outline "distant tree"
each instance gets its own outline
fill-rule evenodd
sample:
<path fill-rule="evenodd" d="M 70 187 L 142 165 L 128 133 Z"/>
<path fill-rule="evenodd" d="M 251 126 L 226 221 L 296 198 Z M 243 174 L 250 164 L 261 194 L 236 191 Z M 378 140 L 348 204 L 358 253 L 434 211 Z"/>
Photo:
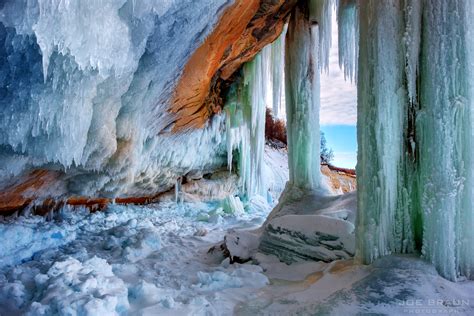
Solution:
<path fill-rule="evenodd" d="M 286 145 L 287 141 L 286 126 L 284 121 L 273 116 L 272 111 L 268 108 L 267 107 L 266 112 L 265 135 L 267 139 L 272 140 L 277 140 L 281 142 Z"/>
<path fill-rule="evenodd" d="M 265 137 L 269 140 L 278 140 L 287 146 L 287 140 L 286 125 L 284 121 L 280 119 L 274 117 L 271 111 L 268 107 L 266 111 Z M 321 138 L 320 142 L 321 150 L 321 162 L 328 164 L 333 160 L 334 156 L 333 150 L 327 147 L 327 141 L 323 132 L 321 130 Z"/>
<path fill-rule="evenodd" d="M 327 147 L 327 141 L 325 137 L 324 132 L 321 131 L 320 139 L 321 153 L 320 152 L 321 158 L 321 162 L 324 163 L 328 164 L 333 160 L 334 156 L 333 150 Z"/>

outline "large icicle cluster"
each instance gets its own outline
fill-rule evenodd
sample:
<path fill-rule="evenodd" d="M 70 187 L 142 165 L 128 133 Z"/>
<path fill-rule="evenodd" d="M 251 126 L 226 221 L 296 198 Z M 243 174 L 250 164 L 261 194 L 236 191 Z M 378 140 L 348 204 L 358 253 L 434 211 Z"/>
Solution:
<path fill-rule="evenodd" d="M 474 5 L 469 0 L 435 1 L 368 0 L 360 2 L 360 40 L 358 86 L 358 140 L 359 144 L 357 173 L 358 177 L 358 255 L 364 262 L 371 262 L 378 257 L 394 252 L 405 253 L 421 249 L 422 255 L 434 264 L 440 274 L 453 281 L 463 277 L 474 278 L 474 208 L 472 158 L 474 148 L 473 117 L 474 102 L 472 81 L 474 77 L 473 40 Z"/>
<path fill-rule="evenodd" d="M 266 107 L 271 105 L 275 116 L 282 116 L 282 105 L 286 104 L 286 115 L 289 152 L 290 184 L 301 189 L 313 190 L 320 187 L 320 147 L 319 132 L 320 70 L 328 66 L 328 61 L 330 42 L 332 1 L 319 1 L 301 2 L 291 16 L 290 25 L 274 43 L 264 48 L 260 54 L 251 62 L 246 64 L 243 71 L 243 81 L 234 85 L 233 90 L 226 105 L 228 116 L 227 142 L 228 162 L 231 169 L 233 148 L 239 150 L 238 164 L 244 191 L 249 197 L 255 194 L 265 195 L 262 164 L 264 137 L 264 112 Z M 282 89 L 285 89 L 285 98 L 282 97 Z M 283 65 L 287 68 L 283 74 Z"/>
<path fill-rule="evenodd" d="M 69 192 L 79 194 L 118 194 L 122 192 L 144 194 L 166 188 L 173 184 L 177 177 L 190 170 L 212 168 L 225 164 L 225 139 L 220 136 L 225 126 L 223 117 L 217 118 L 206 128 L 185 134 L 173 135 L 166 134 L 173 119 L 168 109 L 174 86 L 188 59 L 212 29 L 228 0 L 143 1 L 125 0 L 81 1 L 43 0 L 8 0 L 0 2 L 0 182 L 5 183 L 10 177 L 35 168 L 44 168 L 66 171 L 69 176 L 66 180 Z"/>
<path fill-rule="evenodd" d="M 338 44 L 339 66 L 343 69 L 344 73 L 345 79 L 355 80 L 357 76 L 358 45 L 359 39 L 359 33 L 357 0 L 338 0 L 337 11 L 338 33 Z"/>
<path fill-rule="evenodd" d="M 268 87 L 271 78 L 270 74 L 271 70 L 270 62 L 271 58 L 271 47 L 267 45 L 252 61 L 245 64 L 243 68 L 243 77 L 240 81 L 233 85 L 233 89 L 229 95 L 229 99 L 225 107 L 227 115 L 227 146 L 228 162 L 229 168 L 232 168 L 234 149 L 238 150 L 237 161 L 241 184 L 242 192 L 247 198 L 257 195 L 266 196 L 266 187 L 263 169 L 263 158 L 265 142 L 265 119 L 266 101 L 272 92 Z"/>

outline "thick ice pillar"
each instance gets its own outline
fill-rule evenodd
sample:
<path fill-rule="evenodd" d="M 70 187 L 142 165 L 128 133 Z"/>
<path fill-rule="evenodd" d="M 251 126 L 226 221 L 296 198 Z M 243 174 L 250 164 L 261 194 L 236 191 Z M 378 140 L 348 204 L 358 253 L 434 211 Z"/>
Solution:
<path fill-rule="evenodd" d="M 289 184 L 307 190 L 317 189 L 320 185 L 320 146 L 319 123 L 319 98 L 320 91 L 319 72 L 319 32 L 317 23 L 310 22 L 310 12 L 309 1 L 299 1 L 290 18 L 286 39 L 285 58 L 285 76 L 288 153 L 290 175 Z"/>
<path fill-rule="evenodd" d="M 381 256 L 391 253 L 405 237 L 396 233 L 396 228 L 403 224 L 397 212 L 397 196 L 401 181 L 399 173 L 402 161 L 403 150 L 403 117 L 405 113 L 406 93 L 404 87 L 404 54 L 400 47 L 404 30 L 402 1 L 398 0 L 381 1 L 377 0 L 360 1 L 360 29 L 358 87 L 358 154 L 357 177 L 358 190 L 357 247 L 358 255 L 364 262 L 369 263 Z"/>
<path fill-rule="evenodd" d="M 418 137 L 420 152 L 421 207 L 423 211 L 423 238 L 422 255 L 433 263 L 441 275 L 451 280 L 455 280 L 461 275 L 474 279 L 473 196 L 473 108 L 472 81 L 474 80 L 472 52 L 472 43 L 474 39 L 472 23 L 474 16 L 471 0 L 453 0 L 449 1 L 424 1 L 422 45 L 420 100 L 422 106 L 418 119 Z"/>
<path fill-rule="evenodd" d="M 461 277 L 474 278 L 474 256 L 473 153 L 474 147 L 473 116 L 473 82 L 474 75 L 473 44 L 473 27 L 471 22 L 474 18 L 473 3 L 467 0 L 437 1 L 402 0 L 360 1 L 360 39 L 358 85 L 358 194 L 357 253 L 359 258 L 368 263 L 381 256 L 391 253 L 403 253 L 421 250 L 422 256 L 433 263 L 441 275 L 451 280 L 457 280 Z"/>

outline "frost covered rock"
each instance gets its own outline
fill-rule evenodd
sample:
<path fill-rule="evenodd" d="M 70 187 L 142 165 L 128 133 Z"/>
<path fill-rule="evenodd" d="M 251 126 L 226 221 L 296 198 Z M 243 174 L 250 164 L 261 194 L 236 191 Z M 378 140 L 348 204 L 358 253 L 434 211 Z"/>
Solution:
<path fill-rule="evenodd" d="M 264 253 L 276 255 L 280 260 L 289 264 L 293 262 L 304 260 L 312 260 L 329 262 L 339 259 L 346 259 L 352 257 L 355 252 L 355 244 L 354 225 L 350 222 L 332 217 L 321 215 L 287 215 L 273 219 L 269 222 L 265 228 L 259 247 L 260 251 Z"/>
<path fill-rule="evenodd" d="M 225 249 L 227 254 L 230 259 L 230 263 L 237 262 L 242 263 L 250 260 L 253 255 L 257 252 L 260 241 L 260 234 L 254 231 L 242 231 L 230 230 L 224 238 L 223 246 Z"/>

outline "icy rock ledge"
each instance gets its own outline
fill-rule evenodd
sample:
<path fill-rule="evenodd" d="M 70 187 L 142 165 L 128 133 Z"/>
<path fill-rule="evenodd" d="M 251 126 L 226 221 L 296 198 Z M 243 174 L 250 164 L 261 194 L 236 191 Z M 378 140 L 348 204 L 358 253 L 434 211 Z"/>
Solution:
<path fill-rule="evenodd" d="M 295 188 L 291 188 L 285 191 L 280 203 L 271 213 L 265 224 L 260 238 L 259 251 L 265 254 L 274 255 L 283 262 L 290 264 L 298 261 L 311 260 L 328 262 L 340 259 L 346 259 L 355 255 L 356 192 L 335 196 L 328 196 L 321 192 L 299 190 Z"/>
<path fill-rule="evenodd" d="M 355 246 L 354 225 L 348 221 L 342 220 L 337 218 L 321 215 L 286 215 L 274 219 L 266 226 L 261 241 L 259 248 L 261 252 L 275 255 L 282 261 L 288 264 L 303 260 L 312 260 L 328 262 L 340 259 L 346 259 L 352 257 L 355 251 Z"/>

